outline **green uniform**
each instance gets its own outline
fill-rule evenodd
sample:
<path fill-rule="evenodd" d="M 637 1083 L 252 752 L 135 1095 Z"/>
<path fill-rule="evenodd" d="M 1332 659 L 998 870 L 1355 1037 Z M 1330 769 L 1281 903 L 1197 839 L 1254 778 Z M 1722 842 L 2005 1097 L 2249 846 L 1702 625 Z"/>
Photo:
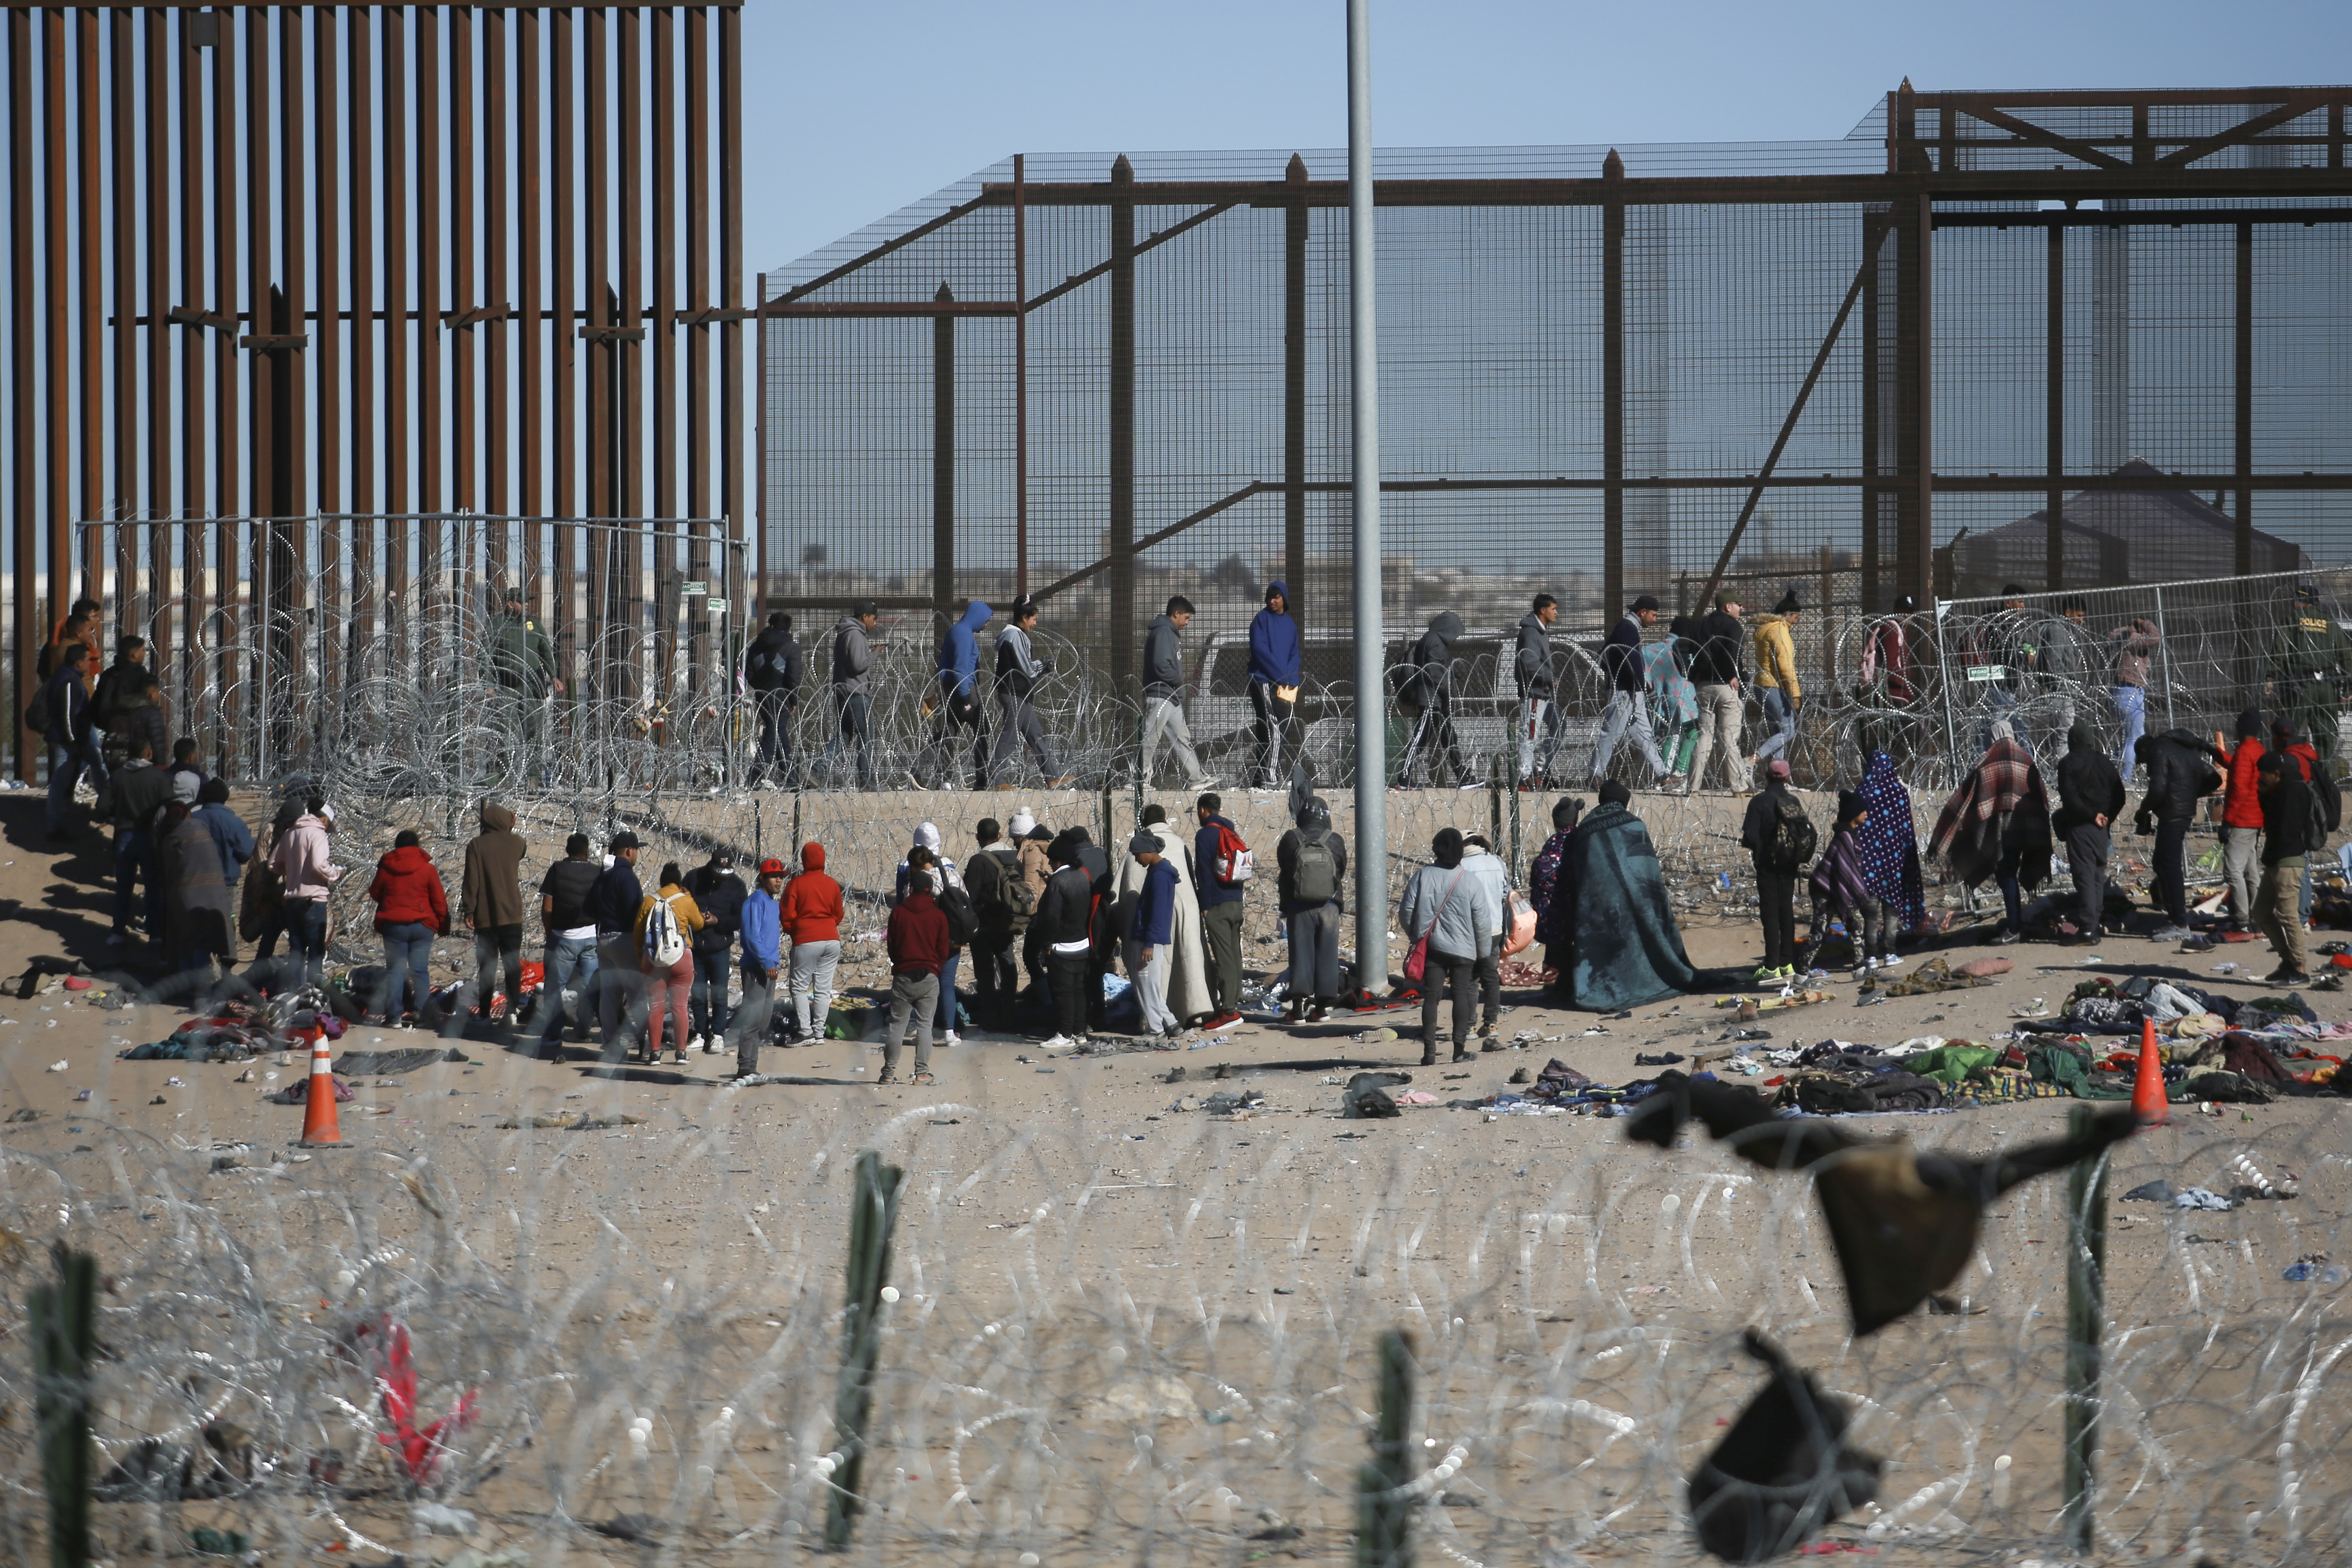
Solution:
<path fill-rule="evenodd" d="M 2335 757 L 2343 683 L 2352 682 L 2352 638 L 2315 604 L 2297 604 L 2294 617 L 2281 630 L 2264 675 L 2272 685 L 2280 714 L 2298 733 L 2307 736 L 2322 761 Z"/>
<path fill-rule="evenodd" d="M 557 663 L 552 642 L 532 616 L 508 612 L 498 616 L 493 629 L 490 657 L 492 673 L 499 690 L 506 729 L 523 748 L 522 763 L 533 769 L 539 765 L 545 740 L 545 700 L 555 680 Z"/>

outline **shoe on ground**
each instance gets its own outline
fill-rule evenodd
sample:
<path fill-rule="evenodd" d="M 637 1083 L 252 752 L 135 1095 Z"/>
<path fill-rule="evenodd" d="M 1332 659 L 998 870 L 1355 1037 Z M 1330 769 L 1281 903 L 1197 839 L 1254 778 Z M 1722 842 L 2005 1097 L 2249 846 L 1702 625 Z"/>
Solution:
<path fill-rule="evenodd" d="M 2186 940 L 2191 933 L 2187 927 L 2168 923 L 2151 933 L 2150 940 L 2159 942 L 2175 942 Z"/>
<path fill-rule="evenodd" d="M 1079 1042 L 1058 1033 L 1040 1043 L 1039 1048 L 1049 1050 L 1057 1050 L 1073 1048 Z"/>
<path fill-rule="evenodd" d="M 1237 1011 L 1229 1009 L 1213 1015 L 1204 1020 L 1201 1027 L 1207 1029 L 1218 1029 L 1242 1023 L 1242 1015 Z"/>
<path fill-rule="evenodd" d="M 2265 985 L 2283 987 L 2306 985 L 2312 983 L 2310 974 L 2304 971 L 2288 969 L 2283 966 L 2263 980 Z"/>
<path fill-rule="evenodd" d="M 1871 970 L 1865 965 L 1856 965 L 1852 972 L 1852 979 L 1858 984 L 1867 986 L 1871 984 L 1873 978 Z"/>
<path fill-rule="evenodd" d="M 1462 1047 L 1458 1046 L 1454 1048 L 1450 1060 L 1452 1064 L 1462 1064 L 1469 1062 L 1473 1059 L 1473 1054 Z"/>
<path fill-rule="evenodd" d="M 2004 929 L 1990 940 L 1992 945 L 2011 945 L 2023 940 L 2023 931 L 2015 930 Z"/>
<path fill-rule="evenodd" d="M 1767 964 L 1760 964 L 1752 972 L 1751 980 L 1757 984 L 1768 984 L 1777 978 L 1780 971 Z"/>
<path fill-rule="evenodd" d="M 1425 1049 L 1418 1065 L 1424 1067 L 1433 1067 L 1437 1065 L 1437 1058 L 1433 1049 Z"/>
<path fill-rule="evenodd" d="M 954 1047 L 962 1045 L 961 1037 L 950 1029 L 943 1035 L 940 1042 L 941 1047 Z"/>
<path fill-rule="evenodd" d="M 885 1067 L 875 1079 L 876 1086 L 893 1085 L 900 1081 L 895 1070 Z"/>
<path fill-rule="evenodd" d="M 1496 1033 L 1490 1029 L 1481 1037 L 1479 1049 L 1482 1054 L 1501 1052 L 1506 1048 Z"/>
<path fill-rule="evenodd" d="M 707 1037 L 704 1050 L 707 1055 L 719 1054 L 724 1045 L 723 1036 L 717 1034 L 713 1034 Z"/>

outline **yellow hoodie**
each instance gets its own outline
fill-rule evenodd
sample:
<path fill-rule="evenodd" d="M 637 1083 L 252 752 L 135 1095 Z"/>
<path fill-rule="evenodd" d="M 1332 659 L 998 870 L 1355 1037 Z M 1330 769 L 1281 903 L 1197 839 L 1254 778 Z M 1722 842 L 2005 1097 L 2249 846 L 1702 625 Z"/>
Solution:
<path fill-rule="evenodd" d="M 1801 700 L 1801 691 L 1797 674 L 1792 635 L 1788 621 L 1780 614 L 1767 613 L 1758 616 L 1753 635 L 1759 681 L 1762 687 L 1784 689 L 1791 703 Z"/>

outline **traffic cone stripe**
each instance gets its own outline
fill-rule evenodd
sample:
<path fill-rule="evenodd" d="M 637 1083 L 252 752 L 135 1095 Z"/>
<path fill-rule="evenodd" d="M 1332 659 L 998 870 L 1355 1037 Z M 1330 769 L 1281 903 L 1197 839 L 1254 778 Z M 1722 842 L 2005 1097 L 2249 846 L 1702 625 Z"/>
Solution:
<path fill-rule="evenodd" d="M 2143 1126 L 2164 1123 L 2169 1121 L 2161 1064 L 2157 1047 L 2153 1021 L 2144 1020 L 2140 1051 L 2132 1097 L 2132 1109 Z"/>
<path fill-rule="evenodd" d="M 301 1147 L 345 1147 L 340 1132 L 329 1044 L 322 1033 L 314 1038 Z"/>

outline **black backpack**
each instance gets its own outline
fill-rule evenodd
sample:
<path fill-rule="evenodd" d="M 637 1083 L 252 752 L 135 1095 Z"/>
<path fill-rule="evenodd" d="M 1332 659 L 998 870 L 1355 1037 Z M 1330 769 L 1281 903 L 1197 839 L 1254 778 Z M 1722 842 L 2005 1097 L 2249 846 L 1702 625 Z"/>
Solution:
<path fill-rule="evenodd" d="M 2324 763 L 2313 771 L 2313 775 L 2306 785 L 2311 800 L 2311 819 L 2308 849 L 2314 852 L 2324 848 L 2327 839 L 2341 825 L 2342 792 L 2339 784 Z"/>
<path fill-rule="evenodd" d="M 1782 792 L 1774 801 L 1775 816 L 1759 858 L 1766 868 L 1781 875 L 1794 875 L 1817 853 L 1818 838 L 1815 827 L 1793 797 Z"/>
<path fill-rule="evenodd" d="M 965 887 L 950 883 L 938 889 L 935 900 L 946 919 L 951 945 L 961 947 L 970 942 L 979 930 L 979 919 L 972 900 Z"/>

